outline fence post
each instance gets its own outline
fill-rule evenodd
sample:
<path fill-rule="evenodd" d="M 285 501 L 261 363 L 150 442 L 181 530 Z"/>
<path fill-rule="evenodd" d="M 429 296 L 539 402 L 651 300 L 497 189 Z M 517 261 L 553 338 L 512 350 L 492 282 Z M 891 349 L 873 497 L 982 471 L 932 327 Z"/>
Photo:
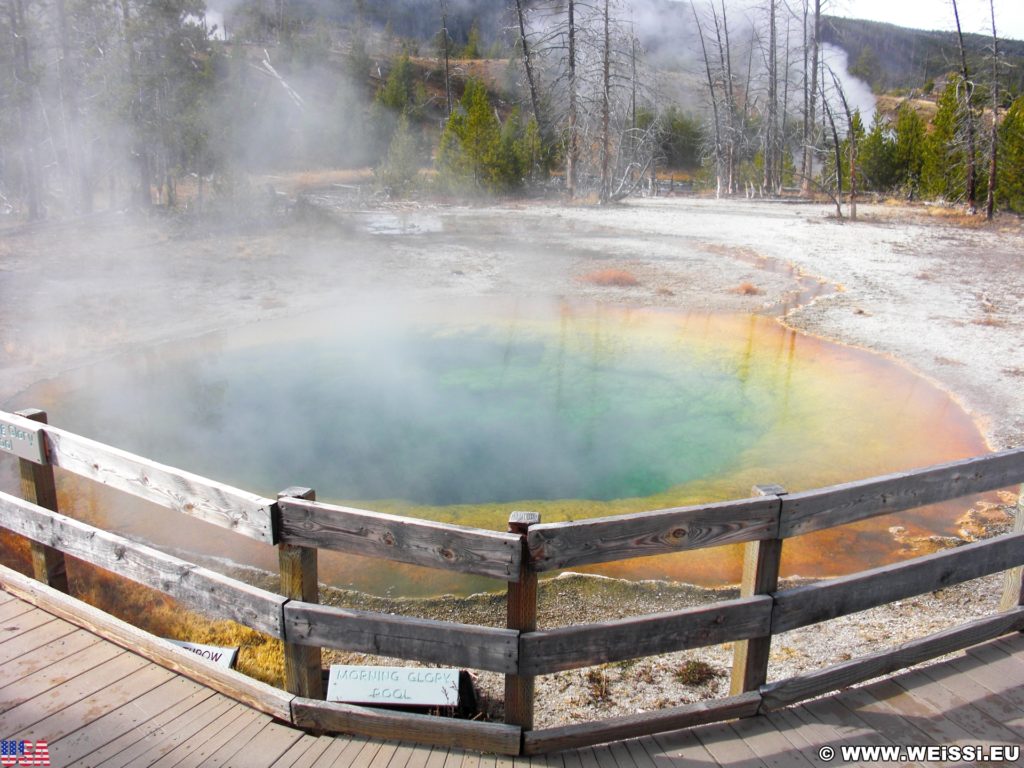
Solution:
<path fill-rule="evenodd" d="M 1024 605 L 1024 565 L 1009 570 L 1005 572 L 1003 593 L 1000 605 L 1000 610 L 1009 610 Z M 1024 483 L 1019 487 L 1019 494 L 1015 514 L 1013 533 L 1024 532 Z"/>
<path fill-rule="evenodd" d="M 311 603 L 318 603 L 318 565 L 316 548 L 278 543 L 281 594 L 285 597 Z M 284 648 L 285 687 L 289 693 L 311 699 L 323 699 L 322 664 L 322 648 L 286 642 Z M 288 497 L 315 501 L 315 490 L 301 487 L 290 487 L 280 492 L 277 499 Z"/>
<path fill-rule="evenodd" d="M 40 464 L 24 459 L 19 459 L 23 496 L 38 505 L 55 512 L 59 512 L 53 467 L 49 464 Z M 29 540 L 34 579 L 65 593 L 69 593 L 65 558 L 63 553 L 44 544 Z M 18 410 L 17 415 L 44 424 L 48 423 L 46 412 L 37 409 Z"/>
<path fill-rule="evenodd" d="M 531 569 L 526 535 L 531 525 L 541 522 L 539 513 L 518 511 L 511 513 L 508 523 L 508 532 L 521 535 L 522 555 L 519 582 L 508 582 L 507 605 L 507 628 L 525 632 L 534 631 L 537 626 L 537 573 Z M 534 676 L 505 675 L 505 724 L 517 725 L 524 730 L 532 730 L 534 715 Z"/>
<path fill-rule="evenodd" d="M 777 591 L 783 539 L 768 539 L 750 542 L 745 545 L 743 571 L 741 585 L 741 597 L 768 594 Z M 730 688 L 731 696 L 757 689 L 766 682 L 772 635 L 735 642 Z M 785 489 L 778 485 L 755 485 L 752 490 L 754 496 L 785 496 Z"/>

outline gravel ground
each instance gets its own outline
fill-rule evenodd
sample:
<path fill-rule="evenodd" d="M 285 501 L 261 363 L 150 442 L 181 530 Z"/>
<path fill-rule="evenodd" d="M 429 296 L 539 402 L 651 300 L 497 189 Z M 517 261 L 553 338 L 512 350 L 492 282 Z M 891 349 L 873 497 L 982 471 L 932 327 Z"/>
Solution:
<path fill-rule="evenodd" d="M 861 204 L 859 222 L 838 223 L 831 209 L 822 205 L 672 198 L 634 201 L 610 209 L 532 205 L 458 208 L 402 205 L 354 212 L 348 202 L 325 195 L 287 212 L 268 209 L 254 232 L 222 223 L 203 232 L 185 231 L 173 220 L 134 221 L 116 213 L 73 222 L 27 226 L 0 222 L 0 338 L 5 359 L 0 402 L 14 408 L 23 388 L 66 370 L 158 343 L 324 308 L 353 295 L 383 295 L 400 301 L 451 296 L 560 296 L 627 305 L 778 314 L 793 328 L 888 355 L 949 391 L 975 419 L 994 450 L 1024 443 L 1024 272 L 1019 265 L 1024 229 L 1019 218 L 967 225 L 946 209 Z M 633 712 L 725 694 L 732 650 L 725 646 L 545 676 L 537 681 L 537 722 L 542 726 Z M 998 601 L 1002 578 L 993 577 L 779 636 L 772 647 L 771 680 L 879 649 L 990 612 Z M 632 584 L 593 577 L 565 576 L 542 583 L 540 626 L 555 626 L 666 610 L 728 597 L 731 593 L 663 583 Z M 383 602 L 376 598 L 331 591 L 326 602 L 500 626 L 505 606 L 501 597 Z M 635 287 L 599 287 L 580 280 L 582 274 L 602 268 L 626 269 L 639 279 Z M 502 695 L 499 676 L 482 674 L 477 685 L 493 716 Z M 970 534 L 1006 525 L 1008 517 L 995 512 Z"/>

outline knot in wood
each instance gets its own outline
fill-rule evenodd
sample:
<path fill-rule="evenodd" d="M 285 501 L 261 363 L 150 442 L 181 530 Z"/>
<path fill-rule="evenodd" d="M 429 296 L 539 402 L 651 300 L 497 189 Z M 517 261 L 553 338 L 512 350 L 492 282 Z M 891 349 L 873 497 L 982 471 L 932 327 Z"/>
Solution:
<path fill-rule="evenodd" d="M 395 546 L 395 537 L 390 531 L 386 531 L 382 534 L 381 539 L 382 543 L 388 546 Z"/>
<path fill-rule="evenodd" d="M 677 528 L 671 531 L 671 537 L 675 539 L 681 539 L 685 538 L 687 534 L 687 530 L 684 528 Z"/>
<path fill-rule="evenodd" d="M 448 548 L 441 548 L 439 552 L 442 558 L 450 562 L 455 560 L 456 555 L 455 555 L 454 551 Z"/>
<path fill-rule="evenodd" d="M 126 548 L 122 545 L 118 545 L 114 547 L 114 551 L 115 559 L 120 560 L 124 559 Z"/>

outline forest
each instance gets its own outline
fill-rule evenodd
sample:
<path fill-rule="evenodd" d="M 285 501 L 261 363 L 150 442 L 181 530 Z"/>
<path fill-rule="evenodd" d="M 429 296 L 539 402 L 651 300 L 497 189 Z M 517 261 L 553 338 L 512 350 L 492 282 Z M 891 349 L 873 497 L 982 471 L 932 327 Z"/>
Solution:
<path fill-rule="evenodd" d="M 724 0 L 596 0 L 511 0 L 501 3 L 461 0 L 317 3 L 312 0 L 240 0 L 225 11 L 210 12 L 201 0 L 1 0 L 0 63 L 0 215 L 33 220 L 130 207 L 194 212 L 240 205 L 266 175 L 345 169 L 373 169 L 359 178 L 383 197 L 551 196 L 605 203 L 675 185 L 720 196 L 805 196 L 847 201 L 854 216 L 856 197 L 866 192 L 963 204 L 968 210 L 1024 212 L 1024 100 L 1021 96 L 1023 44 L 1001 39 L 993 21 L 991 37 L 920 32 L 829 17 L 827 0 L 762 0 L 741 12 Z M 861 115 L 850 89 L 867 83 L 875 93 L 875 113 Z"/>

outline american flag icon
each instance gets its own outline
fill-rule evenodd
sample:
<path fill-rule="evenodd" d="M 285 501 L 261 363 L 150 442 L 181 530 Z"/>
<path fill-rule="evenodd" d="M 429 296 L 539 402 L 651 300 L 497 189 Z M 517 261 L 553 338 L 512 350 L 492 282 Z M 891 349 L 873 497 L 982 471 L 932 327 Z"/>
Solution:
<path fill-rule="evenodd" d="M 47 740 L 1 740 L 0 745 L 0 766 L 51 766 Z"/>

